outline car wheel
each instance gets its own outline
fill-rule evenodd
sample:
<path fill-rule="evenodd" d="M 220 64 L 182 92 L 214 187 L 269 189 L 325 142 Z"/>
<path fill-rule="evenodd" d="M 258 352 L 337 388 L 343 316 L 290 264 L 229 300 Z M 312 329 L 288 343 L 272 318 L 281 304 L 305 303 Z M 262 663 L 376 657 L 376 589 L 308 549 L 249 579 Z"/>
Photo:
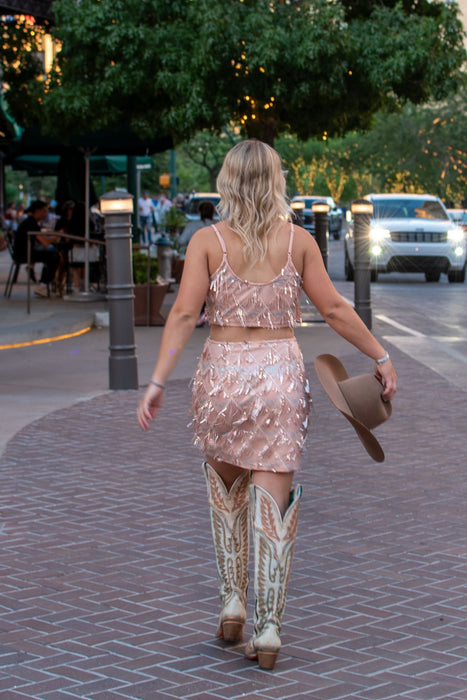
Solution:
<path fill-rule="evenodd" d="M 465 279 L 465 267 L 461 270 L 452 270 L 448 271 L 448 279 L 450 283 L 464 283 Z"/>
<path fill-rule="evenodd" d="M 439 282 L 440 278 L 440 271 L 432 270 L 425 272 L 425 278 L 427 282 Z"/>
<path fill-rule="evenodd" d="M 347 249 L 345 252 L 345 277 L 346 281 L 354 281 L 354 269 L 351 262 L 347 252 Z"/>

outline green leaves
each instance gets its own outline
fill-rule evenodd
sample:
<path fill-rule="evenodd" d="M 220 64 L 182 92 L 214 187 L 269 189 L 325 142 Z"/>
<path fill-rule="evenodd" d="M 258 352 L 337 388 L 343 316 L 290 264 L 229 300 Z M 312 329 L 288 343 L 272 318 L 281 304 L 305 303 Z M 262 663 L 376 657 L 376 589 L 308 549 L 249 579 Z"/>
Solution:
<path fill-rule="evenodd" d="M 21 51 L 22 62 L 3 60 L 4 75 L 11 84 L 11 103 L 16 111 L 15 95 L 29 107 L 23 119 L 40 114 L 43 124 L 63 137 L 77 131 L 113 127 L 123 121 L 142 134 L 171 133 L 179 143 L 202 129 L 218 129 L 233 119 L 245 133 L 272 141 L 276 135 L 289 129 L 303 139 L 315 135 L 344 133 L 350 129 L 369 127 L 373 114 L 383 106 L 396 109 L 406 101 L 422 103 L 432 96 L 440 98 L 459 84 L 459 70 L 465 56 L 456 4 L 423 0 L 388 0 L 377 3 L 366 0 L 195 0 L 57 0 L 52 4 L 56 22 L 54 36 L 61 45 L 54 71 L 46 82 L 37 82 L 38 69 L 28 52 L 26 39 L 10 31 L 7 44 Z"/>

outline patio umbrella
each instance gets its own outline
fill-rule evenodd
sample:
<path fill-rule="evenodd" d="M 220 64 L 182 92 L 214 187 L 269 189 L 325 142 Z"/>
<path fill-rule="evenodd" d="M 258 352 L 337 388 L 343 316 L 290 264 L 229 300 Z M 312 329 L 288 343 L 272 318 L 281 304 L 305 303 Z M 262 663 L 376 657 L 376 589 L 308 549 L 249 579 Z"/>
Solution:
<path fill-rule="evenodd" d="M 65 160 L 70 159 L 70 163 L 75 159 L 74 169 L 81 168 L 84 157 L 83 197 L 79 199 L 75 197 L 65 197 L 85 202 L 86 211 L 89 211 L 91 200 L 96 196 L 91 192 L 90 175 L 91 168 L 90 161 L 91 156 L 104 155 L 108 156 L 113 155 L 139 156 L 165 151 L 173 148 L 173 139 L 169 136 L 154 136 L 147 138 L 141 138 L 126 125 L 122 124 L 116 130 L 102 130 L 72 135 L 66 143 L 53 136 L 42 134 L 39 126 L 23 129 L 20 136 L 9 143 L 7 156 L 5 162 L 10 162 L 20 155 L 55 155 L 63 156 Z M 89 220 L 86 216 L 85 247 L 85 293 L 89 292 Z M 65 183 L 60 189 L 60 197 L 64 197 L 68 186 L 65 178 Z"/>
<path fill-rule="evenodd" d="M 75 149 L 95 155 L 120 155 L 143 156 L 161 152 L 173 148 L 173 139 L 169 136 L 161 136 L 155 135 L 144 139 L 135 134 L 127 125 L 121 125 L 118 129 L 106 131 L 101 130 L 79 134 L 75 134 L 65 141 L 50 135 L 43 134 L 38 126 L 20 130 L 21 134 L 8 143 L 6 163 L 20 155 L 59 155 L 70 149 Z"/>

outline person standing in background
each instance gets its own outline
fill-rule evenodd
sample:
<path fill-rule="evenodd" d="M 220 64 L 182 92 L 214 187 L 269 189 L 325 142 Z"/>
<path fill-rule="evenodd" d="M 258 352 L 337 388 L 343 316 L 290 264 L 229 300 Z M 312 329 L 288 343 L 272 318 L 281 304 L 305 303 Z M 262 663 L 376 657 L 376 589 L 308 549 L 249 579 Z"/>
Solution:
<path fill-rule="evenodd" d="M 172 205 L 171 201 L 168 198 L 166 192 L 161 192 L 158 201 L 155 212 L 155 215 L 158 227 L 160 230 L 164 225 L 166 213 L 171 209 Z"/>
<path fill-rule="evenodd" d="M 211 201 L 202 201 L 199 205 L 199 212 L 200 218 L 196 221 L 189 221 L 184 228 L 178 239 L 178 242 L 181 247 L 186 247 L 196 231 L 201 228 L 209 226 L 214 223 L 214 215 L 215 211 L 214 206 Z"/>
<path fill-rule="evenodd" d="M 140 241 L 142 245 L 151 245 L 151 228 L 152 220 L 155 209 L 152 199 L 149 196 L 149 192 L 144 192 L 138 201 L 139 222 L 141 231 L 141 236 Z"/>

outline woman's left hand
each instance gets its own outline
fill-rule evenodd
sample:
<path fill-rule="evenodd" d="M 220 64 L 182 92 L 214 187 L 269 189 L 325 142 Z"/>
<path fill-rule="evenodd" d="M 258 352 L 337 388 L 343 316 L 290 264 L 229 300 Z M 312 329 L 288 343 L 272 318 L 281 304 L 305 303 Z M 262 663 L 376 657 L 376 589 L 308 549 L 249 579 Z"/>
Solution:
<path fill-rule="evenodd" d="M 157 413 L 158 409 L 162 406 L 164 389 L 153 384 L 149 384 L 141 400 L 137 410 L 137 418 L 139 423 L 143 430 L 148 430 L 150 426 L 150 421 L 154 419 Z"/>

